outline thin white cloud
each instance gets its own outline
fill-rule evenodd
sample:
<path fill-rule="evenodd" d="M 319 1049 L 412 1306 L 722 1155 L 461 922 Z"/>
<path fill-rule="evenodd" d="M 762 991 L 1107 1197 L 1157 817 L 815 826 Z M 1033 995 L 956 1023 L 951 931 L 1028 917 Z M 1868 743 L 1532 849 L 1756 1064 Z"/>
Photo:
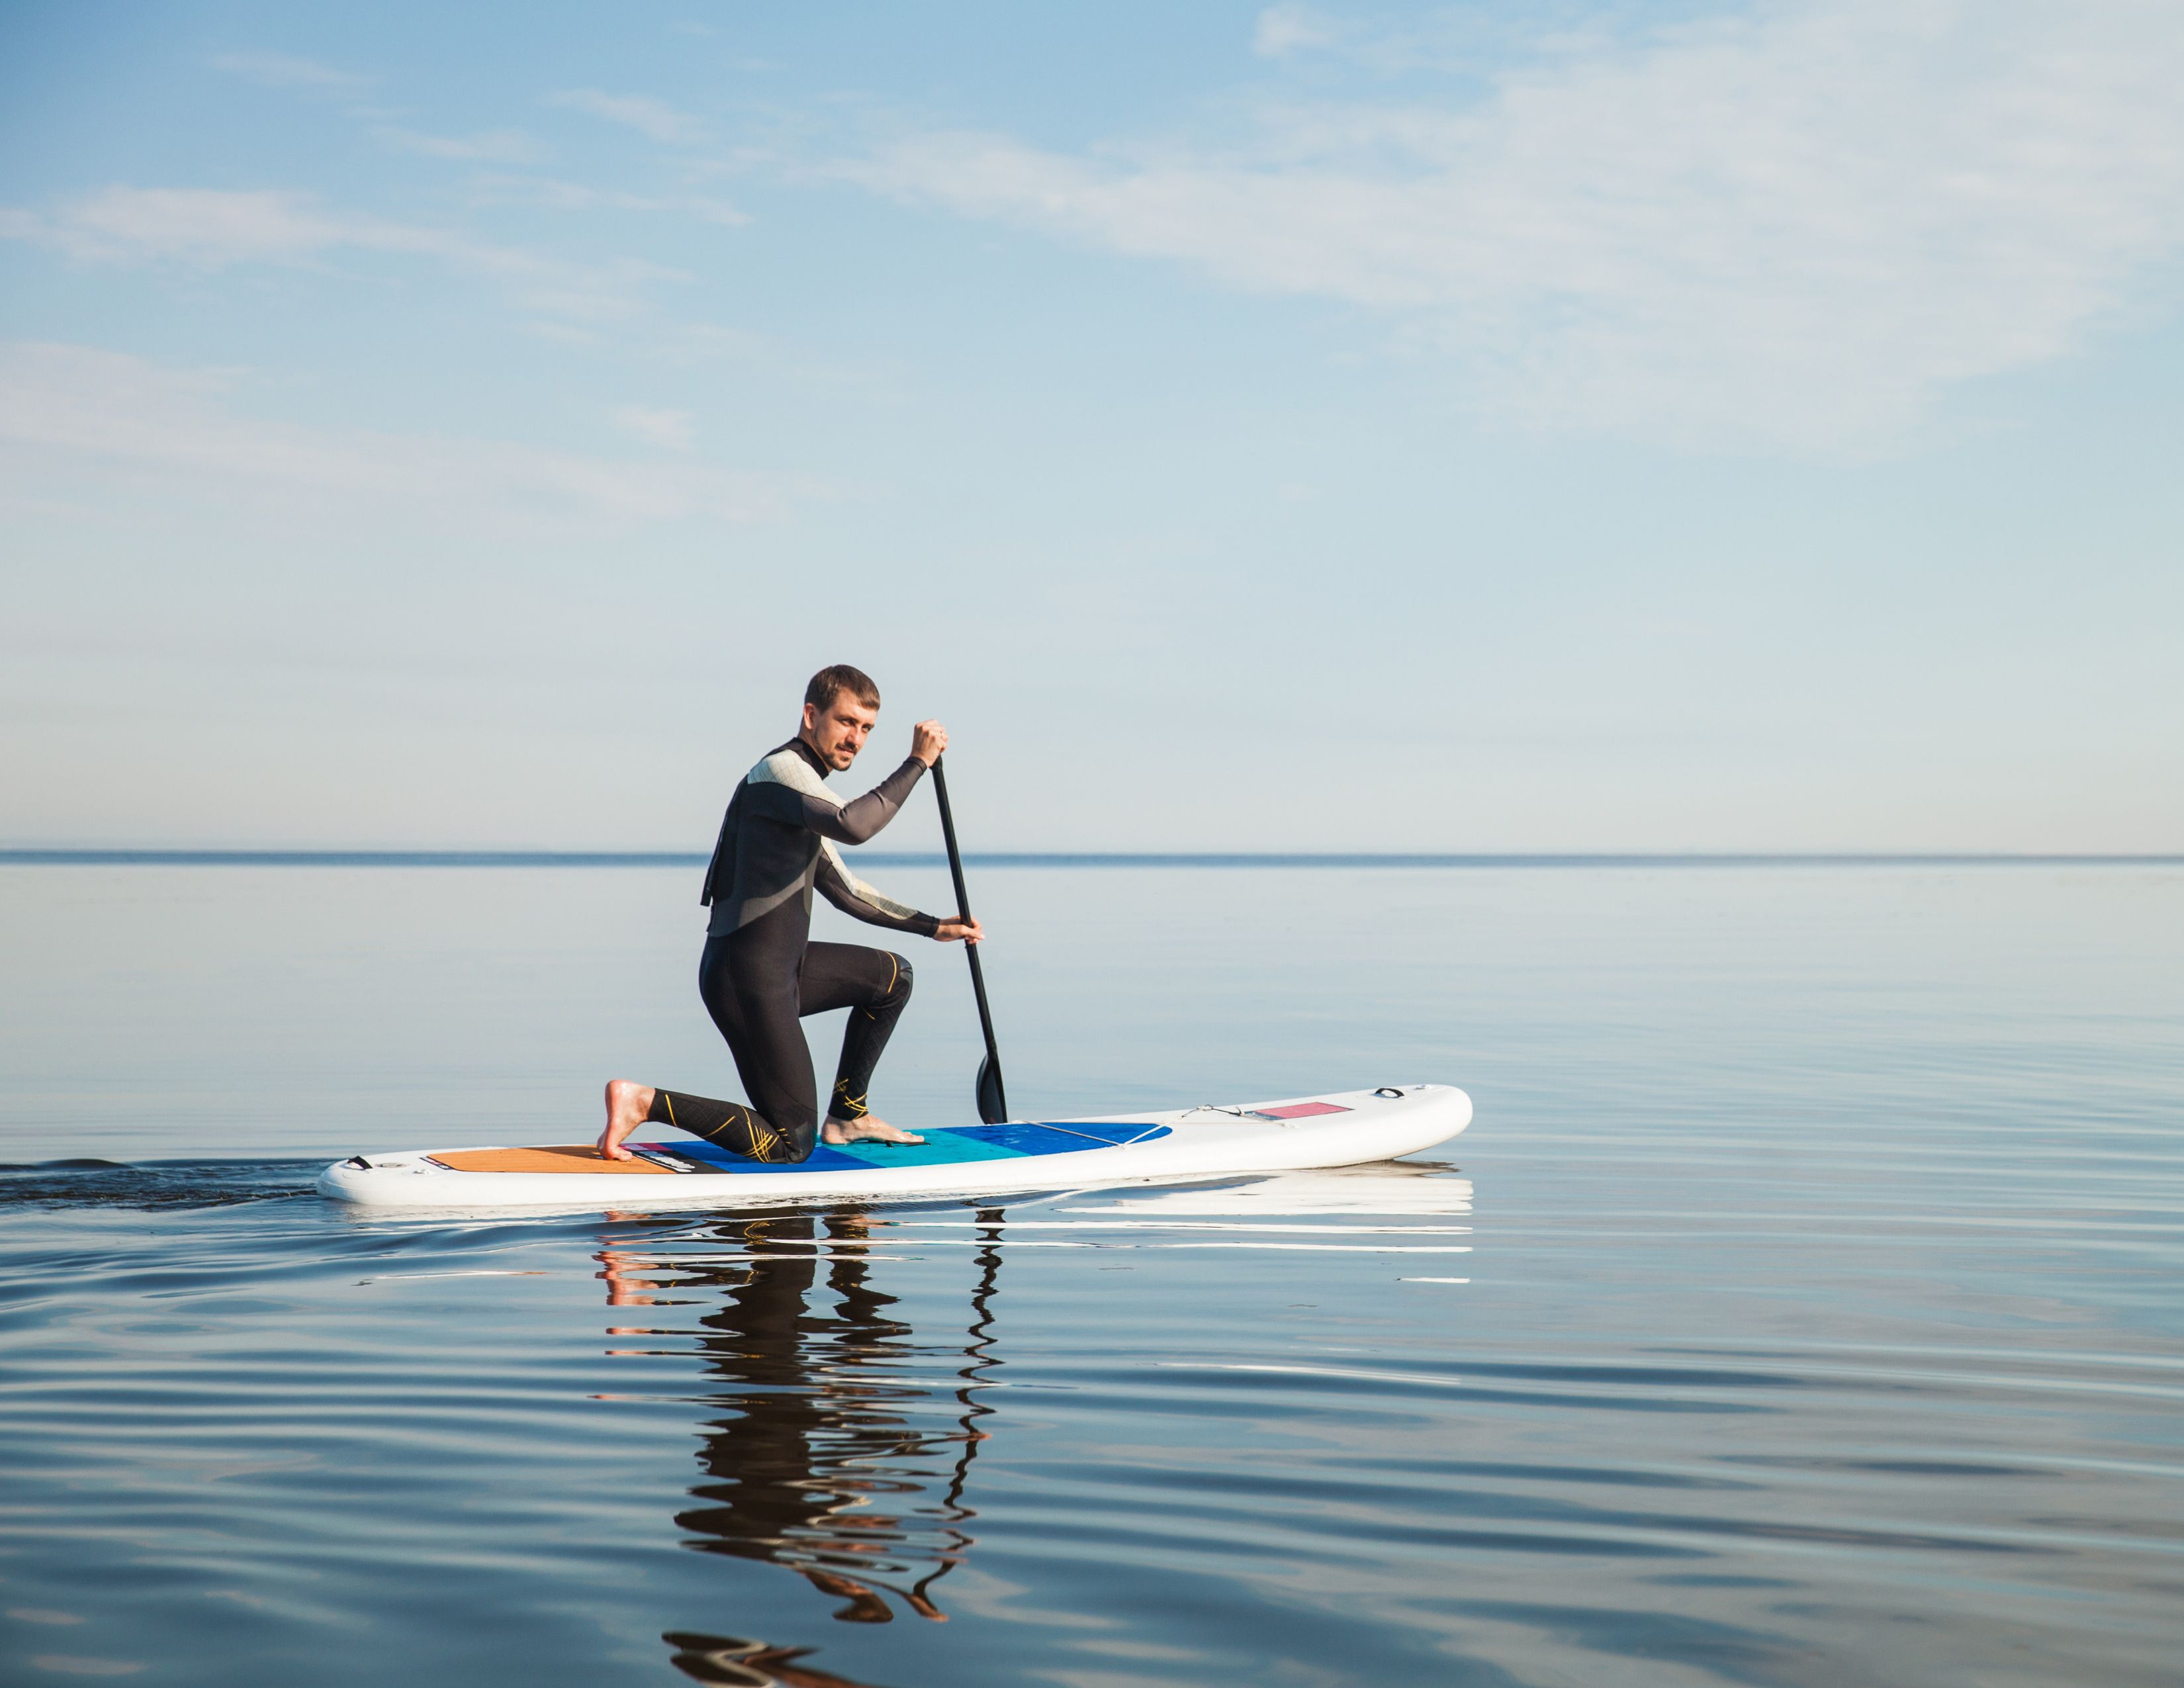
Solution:
<path fill-rule="evenodd" d="M 711 196 L 695 194 L 650 195 L 534 175 L 499 175 L 479 182 L 476 193 L 479 203 L 525 204 L 568 211 L 608 210 L 682 214 L 728 227 L 749 225 L 750 217 L 733 203 Z"/>
<path fill-rule="evenodd" d="M 421 501 L 477 515 L 570 515 L 617 522 L 707 518 L 738 523 L 777 518 L 822 489 L 809 480 L 682 462 L 632 463 L 501 441 L 342 432 L 257 419 L 235 404 L 237 377 L 223 372 L 182 370 L 101 348 L 17 342 L 0 346 L 0 478 L 29 490 L 51 487 L 53 459 L 95 471 L 181 475 L 200 487 L 208 476 L 269 493 L 401 514 Z"/>
<path fill-rule="evenodd" d="M 480 256 L 486 252 L 452 232 L 328 212 L 309 195 L 276 190 L 209 190 L 113 187 L 86 196 L 47 214 L 10 209 L 0 233 L 47 246 L 81 261 L 117 263 L 171 260 L 216 268 L 242 262 L 295 260 L 339 248 Z"/>
<path fill-rule="evenodd" d="M 624 434 L 648 444 L 677 452 L 689 452 L 695 444 L 695 425 L 694 415 L 685 410 L 631 405 L 616 406 L 609 415 L 612 425 Z"/>
<path fill-rule="evenodd" d="M 1467 387 L 1499 412 L 1543 425 L 1824 450 L 1866 450 L 1902 436 L 1951 385 L 2050 360 L 2080 346 L 2184 240 L 2184 17 L 2169 0 L 2088 0 L 2062 8 L 2030 0 L 1808 0 L 1625 44 L 1570 53 L 1506 74 L 1485 99 L 1443 104 L 1285 106 L 1240 146 L 1117 145 L 1068 156 L 989 134 L 923 134 L 846 171 L 885 192 L 1130 253 L 1179 260 L 1237 287 L 1335 298 L 1397 317 L 1412 340 L 1462 359 Z M 1273 45 L 1303 42 L 1312 15 L 1279 8 Z"/>
<path fill-rule="evenodd" d="M 660 351 L 671 360 L 718 359 L 784 364 L 783 348 L 767 337 L 750 331 L 695 320 L 677 325 L 664 339 Z M 863 378 L 862 372 L 854 375 L 818 365 L 797 370 L 803 377 L 838 385 L 846 381 Z"/>
<path fill-rule="evenodd" d="M 499 130 L 465 136 L 435 136 L 389 126 L 376 131 L 381 141 L 395 149 L 460 162 L 520 164 L 532 162 L 543 155 L 544 149 L 537 139 L 515 130 Z"/>
<path fill-rule="evenodd" d="M 304 264 L 344 250 L 416 256 L 490 278 L 511 290 L 523 309 L 588 321 L 629 315 L 638 309 L 635 293 L 649 282 L 688 280 L 683 273 L 632 259 L 578 265 L 517 248 L 483 242 L 455 231 L 362 216 L 326 208 L 311 196 L 276 190 L 149 189 L 115 186 L 46 214 L 0 207 L 0 236 L 48 247 L 79 261 L 120 265 L 169 262 L 214 270 L 246 263 Z"/>
<path fill-rule="evenodd" d="M 1255 21 L 1251 50 L 1261 57 L 1280 58 L 1301 52 L 1328 47 L 1340 39 L 1344 32 L 1343 26 L 1312 7 L 1289 0 L 1263 10 Z"/>
<path fill-rule="evenodd" d="M 657 99 L 642 96 L 615 96 L 597 90 L 585 89 L 559 92 L 549 98 L 551 104 L 582 112 L 627 126 L 664 144 L 683 145 L 704 140 L 706 131 L 699 120 Z"/>
<path fill-rule="evenodd" d="M 1644 14 L 1613 0 L 1529 0 L 1525 5 L 1497 8 L 1446 7 L 1403 14 L 1400 19 L 1338 14 L 1291 0 L 1262 10 L 1254 22 L 1251 48 L 1258 58 L 1303 62 L 1329 59 L 1387 78 L 1429 71 L 1474 76 L 1506 69 L 1515 61 L 1570 56 L 1630 44 Z"/>
<path fill-rule="evenodd" d="M 206 61 L 214 68 L 265 86 L 278 88 L 303 88 L 332 92 L 354 90 L 368 86 L 371 79 L 338 70 L 315 60 L 276 52 L 254 51 L 215 54 Z"/>

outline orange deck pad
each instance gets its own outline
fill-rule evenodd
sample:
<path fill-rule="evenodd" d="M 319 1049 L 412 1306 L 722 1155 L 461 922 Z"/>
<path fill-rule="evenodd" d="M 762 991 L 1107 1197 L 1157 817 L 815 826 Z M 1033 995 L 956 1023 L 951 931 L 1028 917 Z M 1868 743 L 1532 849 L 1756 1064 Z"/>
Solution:
<path fill-rule="evenodd" d="M 605 1161 L 593 1144 L 434 1152 L 427 1158 L 453 1170 L 477 1173 L 537 1173 L 675 1176 L 671 1170 L 641 1157 L 626 1161 Z"/>

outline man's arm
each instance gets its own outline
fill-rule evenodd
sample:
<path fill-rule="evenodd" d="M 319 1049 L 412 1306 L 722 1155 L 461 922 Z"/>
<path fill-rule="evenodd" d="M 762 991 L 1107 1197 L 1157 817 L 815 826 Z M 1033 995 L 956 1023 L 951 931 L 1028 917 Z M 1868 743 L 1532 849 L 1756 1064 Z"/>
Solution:
<path fill-rule="evenodd" d="M 816 868 L 815 888 L 834 905 L 855 918 L 872 924 L 929 937 L 937 936 L 943 922 L 937 917 L 890 900 L 850 872 L 832 843 L 824 843 Z"/>
<path fill-rule="evenodd" d="M 805 826 L 824 838 L 853 845 L 869 841 L 894 816 L 928 766 L 925 762 L 911 755 L 873 789 L 846 803 L 837 804 L 830 793 L 813 777 L 816 790 L 801 790 Z"/>

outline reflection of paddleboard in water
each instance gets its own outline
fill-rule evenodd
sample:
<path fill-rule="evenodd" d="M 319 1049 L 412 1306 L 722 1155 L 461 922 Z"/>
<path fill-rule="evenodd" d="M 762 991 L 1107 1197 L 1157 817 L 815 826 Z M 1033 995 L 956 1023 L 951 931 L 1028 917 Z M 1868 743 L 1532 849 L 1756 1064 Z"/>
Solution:
<path fill-rule="evenodd" d="M 1448 1167 L 1429 1162 L 1407 1161 L 1347 1167 L 1284 1171 L 1182 1187 L 1105 1194 L 1050 1209 L 1056 1214 L 1129 1220 L 1156 1228 L 1172 1220 L 1282 1220 L 1311 1216 L 1391 1217 L 1427 1218 L 1468 1216 L 1473 1210 L 1474 1186 L 1468 1178 L 1451 1176 Z"/>
<path fill-rule="evenodd" d="M 804 1162 L 761 1165 L 698 1139 L 630 1144 L 637 1159 L 605 1162 L 590 1145 L 473 1148 L 360 1155 L 328 1167 L 317 1184 L 322 1195 L 354 1203 L 393 1207 L 588 1206 L 648 1207 L 655 1206 L 993 1195 L 1360 1165 L 1425 1150 L 1462 1131 L 1471 1120 L 1471 1101 L 1462 1090 L 1443 1085 L 1410 1085 L 1277 1101 L 1197 1107 L 1090 1118 L 928 1130 L 924 1145 L 820 1145 Z"/>

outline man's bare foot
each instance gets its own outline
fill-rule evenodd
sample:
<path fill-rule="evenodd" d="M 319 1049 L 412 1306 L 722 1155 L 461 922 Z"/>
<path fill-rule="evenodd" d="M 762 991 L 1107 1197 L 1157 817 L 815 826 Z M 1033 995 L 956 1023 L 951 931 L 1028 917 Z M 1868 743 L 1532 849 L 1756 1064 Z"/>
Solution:
<path fill-rule="evenodd" d="M 605 1088 L 606 1123 L 597 1145 L 603 1159 L 629 1160 L 635 1156 L 621 1145 L 645 1120 L 655 1100 L 655 1089 L 627 1080 L 610 1080 Z"/>
<path fill-rule="evenodd" d="M 871 1141 L 903 1145 L 919 1145 L 926 1141 L 922 1136 L 900 1129 L 878 1117 L 867 1114 L 854 1121 L 844 1121 L 830 1116 L 822 1124 L 822 1141 L 834 1145 L 861 1141 Z"/>

